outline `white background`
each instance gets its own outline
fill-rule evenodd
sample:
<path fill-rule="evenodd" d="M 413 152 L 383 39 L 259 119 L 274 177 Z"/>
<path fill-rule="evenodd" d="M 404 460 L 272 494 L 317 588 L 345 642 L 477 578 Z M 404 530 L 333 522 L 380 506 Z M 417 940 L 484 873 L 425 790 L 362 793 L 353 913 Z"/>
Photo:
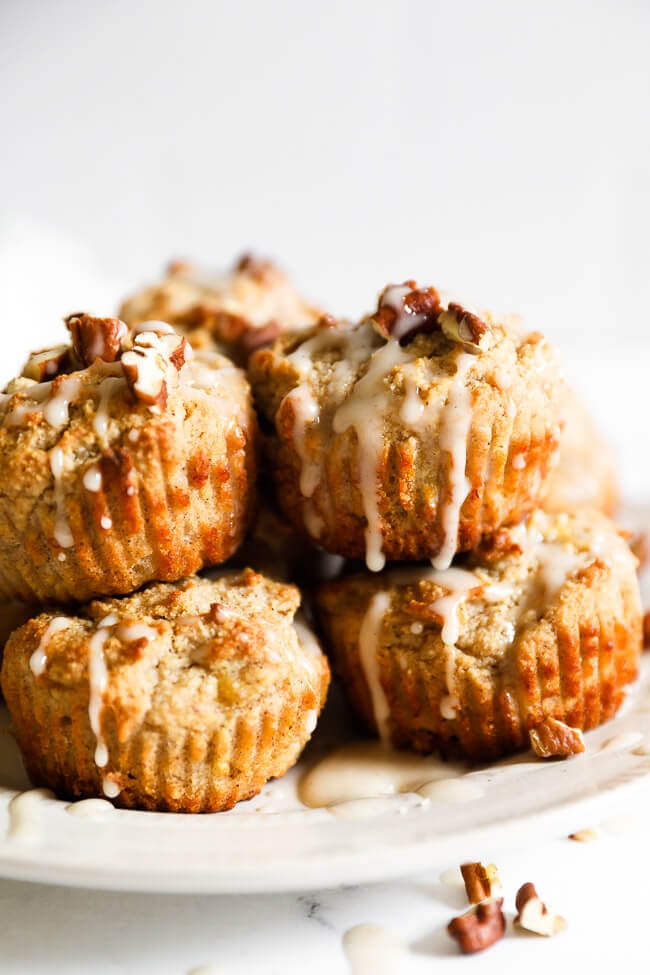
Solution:
<path fill-rule="evenodd" d="M 647 315 L 650 209 L 650 4 L 548 0 L 544 2 L 248 2 L 60 2 L 3 0 L 0 7 L 0 310 L 3 379 L 9 377 L 27 350 L 53 338 L 61 316 L 82 306 L 112 312 L 123 293 L 154 276 L 171 256 L 187 256 L 221 267 L 246 247 L 277 257 L 307 295 L 339 313 L 356 314 L 368 308 L 386 281 L 414 277 L 454 291 L 482 305 L 518 312 L 555 339 L 566 354 L 567 372 L 580 386 L 617 449 L 627 490 L 644 497 L 650 485 L 646 430 L 649 351 Z M 275 953 L 297 933 L 288 900 L 228 906 L 229 925 L 211 942 L 209 924 L 221 911 L 219 900 L 173 901 L 64 894 L 0 884 L 2 912 L 15 933 L 2 973 L 123 972 L 145 975 L 160 916 L 165 952 L 155 954 L 159 972 L 186 972 L 188 937 L 205 953 L 210 945 L 233 965 L 238 945 L 253 940 L 259 917 L 274 917 L 258 928 Z M 625 934 L 620 911 L 610 938 L 599 914 L 593 935 L 586 915 L 577 920 L 580 937 L 550 950 L 557 968 L 587 954 L 593 972 L 609 966 Z M 388 901 L 369 891 L 365 909 L 343 912 L 346 924 L 394 917 L 405 895 L 394 888 Z M 311 941 L 329 971 L 342 971 L 339 942 Z M 570 900 L 579 905 L 580 851 L 571 853 Z M 309 941 L 292 955 L 288 972 L 310 957 Z M 530 967 L 532 956 L 509 946 L 508 958 Z M 536 862 L 559 862 L 563 854 L 540 848 Z M 631 872 L 619 875 L 608 897 L 635 880 Z M 251 964 L 232 971 L 271 971 Z M 120 947 L 100 949 L 104 937 Z M 611 869 L 619 858 L 603 854 Z"/>

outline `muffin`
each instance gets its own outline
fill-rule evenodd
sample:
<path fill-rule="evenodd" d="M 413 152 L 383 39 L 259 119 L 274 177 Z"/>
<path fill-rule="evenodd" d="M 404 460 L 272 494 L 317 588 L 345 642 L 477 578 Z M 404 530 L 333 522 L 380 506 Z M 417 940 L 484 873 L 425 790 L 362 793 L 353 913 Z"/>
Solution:
<path fill-rule="evenodd" d="M 574 740 L 573 751 L 580 751 L 580 732 L 612 718 L 623 700 L 625 686 L 635 679 L 641 647 L 641 614 L 635 558 L 610 522 L 597 511 L 552 515 L 537 511 L 517 527 L 501 530 L 477 551 L 445 571 L 411 567 L 392 568 L 379 575 L 357 574 L 323 585 L 317 596 L 318 613 L 328 651 L 348 697 L 368 728 L 395 746 L 479 760 L 493 759 L 527 746 L 555 728 Z"/>
<path fill-rule="evenodd" d="M 618 488 L 613 455 L 579 397 L 570 387 L 565 387 L 565 396 L 563 410 L 564 428 L 560 446 L 558 463 L 550 477 L 548 491 L 544 505 L 546 510 L 557 512 L 567 511 L 577 507 L 593 507 L 611 516 L 618 505 Z"/>
<path fill-rule="evenodd" d="M 303 328 L 317 321 L 323 314 L 303 300 L 290 283 L 286 275 L 271 262 L 246 255 L 239 260 L 230 272 L 206 274 L 187 262 L 175 262 L 170 265 L 162 282 L 144 289 L 124 301 L 119 316 L 131 326 L 150 319 L 162 319 L 173 324 L 197 348 L 221 348 L 238 362 L 245 362 L 252 350 L 276 338 L 285 331 Z"/>
<path fill-rule="evenodd" d="M 321 324 L 300 337 L 289 337 L 253 354 L 248 372 L 268 437 L 266 448 L 279 502 L 291 522 L 326 550 L 352 559 L 365 557 L 369 570 L 380 571 L 386 560 L 433 559 L 437 568 L 447 568 L 456 552 L 475 548 L 483 536 L 518 520 L 541 503 L 548 477 L 556 458 L 561 426 L 561 381 L 554 352 L 540 334 L 522 335 L 488 317 L 481 318 L 455 303 L 443 304 L 436 290 L 409 283 L 384 289 L 375 314 L 357 324 Z"/>
<path fill-rule="evenodd" d="M 121 321 L 77 315 L 67 319 L 72 344 L 35 354 L 0 400 L 0 599 L 68 603 L 103 595 L 127 593 L 152 580 L 174 580 L 228 558 L 240 545 L 255 508 L 257 430 L 247 380 L 229 360 L 214 353 L 192 354 L 189 344 L 164 323 L 148 323 L 131 336 Z"/>
<path fill-rule="evenodd" d="M 14 633 L 7 644 L 2 672 L 2 685 L 25 766 L 33 784 L 53 789 L 58 796 L 69 799 L 106 795 L 121 807 L 177 812 L 211 812 L 225 809 L 258 793 L 269 778 L 282 775 L 292 766 L 313 731 L 330 682 L 327 662 L 311 632 L 295 618 L 301 600 L 297 588 L 270 581 L 249 569 L 211 581 L 194 577 L 175 584 L 154 584 L 127 598 L 97 600 L 69 614 L 42 613 Z"/>

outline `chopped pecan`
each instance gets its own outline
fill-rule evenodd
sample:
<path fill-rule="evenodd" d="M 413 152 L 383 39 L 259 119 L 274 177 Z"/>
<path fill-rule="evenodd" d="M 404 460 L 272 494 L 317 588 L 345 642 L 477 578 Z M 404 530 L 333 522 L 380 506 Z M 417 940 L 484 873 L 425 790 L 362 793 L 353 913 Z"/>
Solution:
<path fill-rule="evenodd" d="M 471 904 L 477 904 L 483 901 L 493 899 L 497 896 L 501 888 L 497 869 L 494 863 L 486 866 L 479 862 L 469 862 L 461 865 L 460 869 L 462 874 L 468 899 Z"/>
<path fill-rule="evenodd" d="M 516 908 L 518 912 L 515 923 L 519 928 L 542 936 L 549 937 L 558 933 L 566 927 L 566 923 L 563 918 L 549 910 L 547 906 L 541 901 L 533 884 L 527 882 L 519 890 L 516 896 Z"/>
<path fill-rule="evenodd" d="M 585 748 L 582 732 L 553 717 L 548 717 L 530 731 L 530 741 L 533 752 L 540 758 L 565 757 L 584 752 Z"/>
<path fill-rule="evenodd" d="M 440 323 L 443 333 L 452 341 L 461 343 L 467 351 L 474 353 L 481 352 L 491 331 L 490 326 L 483 319 L 457 303 L 450 302 L 446 311 L 441 312 Z"/>
<path fill-rule="evenodd" d="M 162 358 L 151 350 L 135 348 L 123 354 L 121 362 L 126 381 L 134 396 L 142 402 L 164 408 L 166 404 L 168 392 L 166 378 L 166 370 Z"/>
<path fill-rule="evenodd" d="M 123 342 L 128 333 L 127 327 L 120 319 L 110 318 L 97 318 L 83 313 L 69 316 L 65 319 L 65 323 L 70 332 L 73 348 L 82 365 L 89 366 L 98 359 L 108 362 L 114 362 L 119 358 L 123 348 Z"/>
<path fill-rule="evenodd" d="M 415 281 L 409 280 L 400 285 L 388 285 L 380 295 L 376 312 L 369 319 L 376 331 L 385 339 L 396 339 L 403 343 L 410 342 L 418 333 L 438 331 L 440 327 L 438 319 L 441 309 L 440 296 L 434 287 L 418 288 Z"/>
<path fill-rule="evenodd" d="M 34 380 L 38 383 L 50 380 L 57 376 L 73 369 L 74 365 L 72 360 L 70 347 L 66 345 L 40 351 L 32 354 L 23 368 L 22 375 L 27 378 Z"/>
<path fill-rule="evenodd" d="M 504 936 L 506 924 L 502 909 L 503 899 L 484 901 L 476 905 L 466 913 L 453 919 L 449 924 L 447 929 L 450 936 L 458 942 L 461 952 L 471 954 L 479 952 L 491 946 Z"/>

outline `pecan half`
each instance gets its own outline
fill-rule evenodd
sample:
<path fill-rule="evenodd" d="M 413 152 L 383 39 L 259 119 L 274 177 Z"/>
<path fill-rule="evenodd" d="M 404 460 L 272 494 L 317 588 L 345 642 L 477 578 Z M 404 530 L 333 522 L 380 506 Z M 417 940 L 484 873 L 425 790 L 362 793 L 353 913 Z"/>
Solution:
<path fill-rule="evenodd" d="M 530 731 L 531 748 L 536 755 L 541 758 L 566 757 L 584 752 L 585 748 L 582 732 L 553 717 L 547 717 L 538 725 Z"/>
<path fill-rule="evenodd" d="M 440 327 L 438 319 L 441 309 L 440 296 L 434 287 L 418 288 L 415 281 L 409 280 L 400 285 L 388 285 L 380 295 L 377 309 L 369 319 L 376 331 L 385 339 L 393 338 L 403 343 L 410 342 L 418 333 L 438 331 Z"/>
<path fill-rule="evenodd" d="M 493 899 L 500 893 L 501 886 L 496 866 L 492 864 L 485 866 L 479 862 L 469 862 L 461 865 L 460 869 L 462 874 L 468 899 L 471 904 L 477 904 L 483 901 Z"/>
<path fill-rule="evenodd" d="M 447 930 L 449 934 L 458 944 L 462 953 L 471 954 L 479 952 L 491 946 L 504 936 L 506 924 L 502 909 L 503 899 L 480 902 L 466 913 L 453 919 L 449 924 Z"/>
<path fill-rule="evenodd" d="M 542 936 L 549 937 L 558 933 L 566 927 L 566 923 L 562 917 L 549 910 L 546 904 L 541 901 L 533 884 L 527 882 L 519 890 L 516 896 L 516 907 L 518 914 L 515 920 L 515 925 L 522 929 Z"/>
<path fill-rule="evenodd" d="M 83 366 L 91 366 L 97 359 L 112 363 L 118 359 L 122 351 L 123 341 L 128 333 L 127 327 L 120 319 L 110 318 L 98 318 L 82 313 L 69 316 L 65 319 L 65 323 L 70 332 L 73 349 Z"/>
<path fill-rule="evenodd" d="M 442 312 L 440 316 L 440 325 L 445 336 L 452 341 L 461 343 L 467 351 L 474 353 L 482 351 L 491 332 L 490 326 L 481 318 L 458 303 L 450 302 L 446 311 Z"/>

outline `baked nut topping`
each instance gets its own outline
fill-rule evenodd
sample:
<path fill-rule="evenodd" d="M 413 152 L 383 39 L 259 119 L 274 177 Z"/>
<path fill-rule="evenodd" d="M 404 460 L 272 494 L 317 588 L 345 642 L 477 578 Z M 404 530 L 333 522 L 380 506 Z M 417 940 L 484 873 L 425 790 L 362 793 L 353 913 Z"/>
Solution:
<path fill-rule="evenodd" d="M 548 717 L 529 732 L 532 751 L 540 758 L 566 757 L 584 752 L 585 748 L 582 732 L 578 728 L 573 728 L 558 719 Z"/>
<path fill-rule="evenodd" d="M 482 901 L 462 915 L 453 919 L 448 925 L 447 930 L 450 936 L 457 942 L 462 953 L 467 954 L 473 954 L 484 950 L 504 937 L 506 925 L 505 918 L 502 910 L 503 899 Z"/>
<path fill-rule="evenodd" d="M 23 377 L 31 379 L 39 383 L 48 381 L 54 378 L 59 374 L 66 371 L 70 364 L 71 347 L 64 345 L 33 353 L 24 366 L 22 373 Z"/>
<path fill-rule="evenodd" d="M 436 331 L 440 329 L 438 318 L 442 308 L 439 294 L 434 287 L 418 288 L 415 281 L 409 280 L 400 285 L 388 285 L 380 294 L 377 310 L 370 318 L 370 322 L 378 333 L 385 339 L 393 338 L 403 342 L 411 341 L 418 333 Z"/>
<path fill-rule="evenodd" d="M 90 366 L 98 359 L 108 362 L 114 362 L 119 358 L 128 330 L 126 325 L 118 319 L 112 318 L 98 318 L 82 313 L 69 316 L 65 319 L 65 323 L 70 333 L 74 352 L 83 366 Z"/>
<path fill-rule="evenodd" d="M 483 349 L 491 330 L 488 324 L 478 316 L 457 303 L 450 302 L 446 311 L 442 312 L 440 316 L 440 325 L 445 336 L 452 341 L 460 342 L 468 352 L 477 353 Z"/>
<path fill-rule="evenodd" d="M 465 889 L 470 903 L 474 905 L 484 901 L 494 899 L 500 895 L 501 886 L 497 869 L 493 863 L 486 866 L 479 862 L 469 862 L 461 865 L 460 869 L 465 885 Z"/>
<path fill-rule="evenodd" d="M 563 930 L 566 926 L 565 920 L 548 909 L 547 905 L 542 902 L 533 884 L 527 882 L 519 890 L 516 896 L 516 907 L 518 914 L 515 920 L 515 925 L 522 929 L 541 936 L 548 937 L 553 936 Z"/>

